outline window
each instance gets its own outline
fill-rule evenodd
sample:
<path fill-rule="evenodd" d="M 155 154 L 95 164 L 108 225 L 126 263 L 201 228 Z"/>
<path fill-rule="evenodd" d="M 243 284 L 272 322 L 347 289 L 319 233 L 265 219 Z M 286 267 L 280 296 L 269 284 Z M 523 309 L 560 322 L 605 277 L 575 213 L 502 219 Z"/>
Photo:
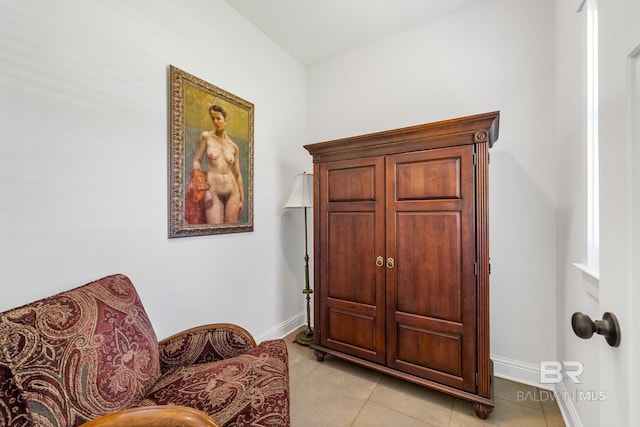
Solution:
<path fill-rule="evenodd" d="M 599 193 L 598 124 L 598 21 L 597 0 L 586 0 L 581 5 L 578 11 L 582 11 L 584 5 L 586 5 L 587 35 L 586 45 L 587 57 L 586 65 L 587 69 L 587 110 L 586 114 L 587 120 L 587 201 L 587 245 L 586 264 L 576 264 L 576 266 L 595 278 L 599 279 Z"/>

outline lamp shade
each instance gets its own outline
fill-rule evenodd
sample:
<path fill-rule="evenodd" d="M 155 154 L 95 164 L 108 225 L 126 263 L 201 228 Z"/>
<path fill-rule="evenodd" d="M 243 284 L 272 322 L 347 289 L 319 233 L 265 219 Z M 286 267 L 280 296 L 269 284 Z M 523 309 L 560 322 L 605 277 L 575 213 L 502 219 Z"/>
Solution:
<path fill-rule="evenodd" d="M 292 191 L 284 207 L 287 208 L 296 208 L 313 207 L 313 174 L 304 172 L 296 175 Z"/>

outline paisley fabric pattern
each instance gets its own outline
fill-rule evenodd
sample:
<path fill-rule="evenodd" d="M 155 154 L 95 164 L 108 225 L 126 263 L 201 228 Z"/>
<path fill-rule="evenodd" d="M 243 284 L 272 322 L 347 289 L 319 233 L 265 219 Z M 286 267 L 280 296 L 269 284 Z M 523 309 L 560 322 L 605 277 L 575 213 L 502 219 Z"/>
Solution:
<path fill-rule="evenodd" d="M 212 416 L 226 427 L 261 426 L 289 426 L 288 366 L 286 345 L 282 339 L 262 342 L 258 347 L 243 355 L 215 362 L 176 368 L 166 374 L 159 380 L 140 405 L 153 405 L 176 404 L 192 407 L 204 411 Z"/>
<path fill-rule="evenodd" d="M 140 406 L 155 405 L 183 405 L 202 410 L 226 426 L 289 426 L 289 384 L 287 350 L 283 340 L 266 341 L 256 347 L 251 335 L 234 325 L 195 328 L 159 343 L 137 293 L 130 280 L 125 275 L 113 275 L 74 289 L 0 314 L 0 426 L 15 427 L 61 427 L 74 426 L 114 411 Z"/>
<path fill-rule="evenodd" d="M 5 364 L 0 364 L 0 426 L 13 427 L 20 427 L 29 425 L 28 415 L 23 397 L 16 385 L 10 369 Z"/>
<path fill-rule="evenodd" d="M 213 324 L 211 328 L 199 329 L 176 336 L 171 339 L 163 340 L 160 344 L 160 360 L 162 372 L 167 372 L 171 367 L 211 362 L 234 357 L 246 353 L 255 347 L 253 339 L 230 326 L 218 326 Z"/>
<path fill-rule="evenodd" d="M 115 275 L 22 307 L 0 314 L 0 345 L 4 353 L 0 356 L 0 365 L 8 367 L 13 375 L 3 379 L 0 389 L 3 416 L 7 425 L 25 425 L 15 420 L 28 420 L 27 426 L 73 426 L 103 414 L 133 406 L 143 398 L 147 390 L 160 377 L 160 369 L 157 338 L 136 292 L 129 279 L 121 275 Z"/>

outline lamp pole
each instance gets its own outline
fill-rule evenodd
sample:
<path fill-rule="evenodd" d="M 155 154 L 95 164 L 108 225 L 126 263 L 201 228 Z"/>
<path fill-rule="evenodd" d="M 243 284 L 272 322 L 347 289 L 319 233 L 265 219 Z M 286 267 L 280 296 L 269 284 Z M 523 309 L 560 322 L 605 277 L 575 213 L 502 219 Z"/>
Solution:
<path fill-rule="evenodd" d="M 309 267 L 308 244 L 307 219 L 307 208 L 305 205 L 304 210 L 305 245 L 305 287 L 302 292 L 306 297 L 306 305 L 307 325 L 306 330 L 301 331 L 296 337 L 296 342 L 303 345 L 310 345 L 313 341 L 313 332 L 311 328 L 311 320 L 310 301 L 313 291 L 310 287 L 309 282 Z"/>
<path fill-rule="evenodd" d="M 300 344 L 308 346 L 313 343 L 313 331 L 311 328 L 311 309 L 310 307 L 312 290 L 310 286 L 309 260 L 308 249 L 308 227 L 307 208 L 313 207 L 313 175 L 309 173 L 304 172 L 296 175 L 293 188 L 289 197 L 284 206 L 286 208 L 304 208 L 304 215 L 305 263 L 305 285 L 302 292 L 306 299 L 306 328 L 297 334 L 295 341 Z"/>

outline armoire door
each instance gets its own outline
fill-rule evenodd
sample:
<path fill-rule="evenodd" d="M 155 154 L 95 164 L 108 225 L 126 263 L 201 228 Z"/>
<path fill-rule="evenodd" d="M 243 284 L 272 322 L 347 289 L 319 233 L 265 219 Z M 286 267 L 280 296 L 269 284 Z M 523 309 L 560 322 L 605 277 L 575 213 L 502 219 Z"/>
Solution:
<path fill-rule="evenodd" d="M 378 157 L 322 163 L 319 169 L 319 227 L 320 257 L 323 261 L 320 266 L 319 285 L 320 311 L 320 342 L 323 346 L 381 364 L 385 364 L 385 313 L 384 220 L 384 157 Z"/>
<path fill-rule="evenodd" d="M 468 145 L 386 156 L 386 254 L 389 264 L 386 271 L 387 331 L 387 365 L 395 369 L 471 392 L 475 392 L 476 352 L 476 295 L 474 145 Z"/>

